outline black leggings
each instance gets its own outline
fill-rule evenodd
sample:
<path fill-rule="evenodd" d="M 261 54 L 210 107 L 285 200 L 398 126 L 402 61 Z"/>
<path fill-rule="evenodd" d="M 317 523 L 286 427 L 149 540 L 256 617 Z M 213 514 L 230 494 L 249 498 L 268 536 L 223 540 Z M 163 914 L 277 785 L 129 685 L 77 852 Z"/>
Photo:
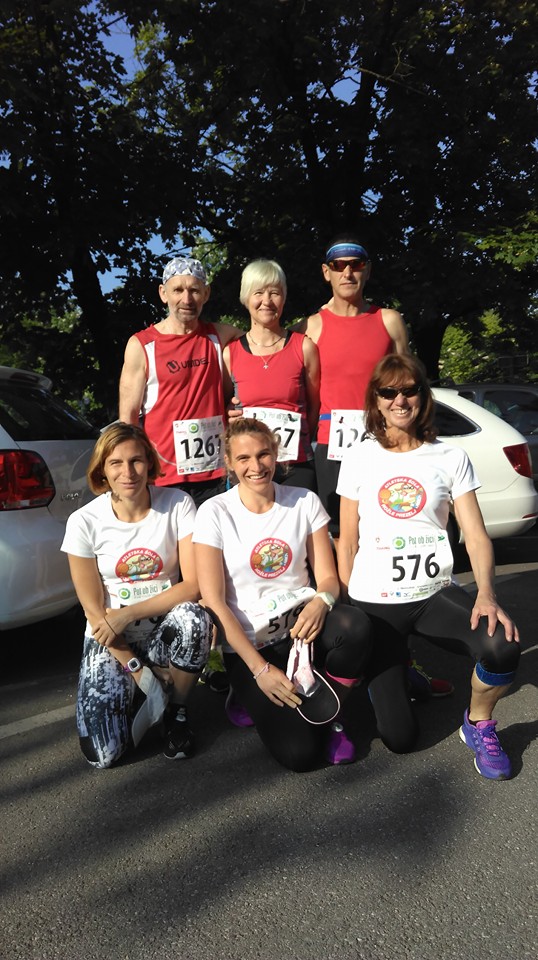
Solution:
<path fill-rule="evenodd" d="M 225 653 L 224 659 L 230 682 L 236 697 L 252 717 L 262 742 L 277 761 L 289 769 L 300 772 L 312 769 L 319 763 L 328 733 L 328 725 L 313 725 L 304 720 L 296 710 L 287 706 L 278 707 L 261 691 L 245 663 L 237 654 Z M 372 632 L 367 617 L 359 610 L 347 605 L 339 604 L 327 615 L 322 633 L 314 640 L 314 662 L 317 669 L 329 674 L 331 678 L 349 679 L 350 685 L 362 676 L 364 666 L 371 654 Z M 265 659 L 285 672 L 291 643 L 288 638 L 276 644 L 264 647 L 261 652 Z M 341 693 L 346 688 L 331 680 L 331 684 Z"/>
<path fill-rule="evenodd" d="M 339 520 L 340 498 L 336 491 L 341 466 L 340 461 L 331 460 L 327 459 L 328 444 L 317 443 L 314 454 L 318 493 L 324 507 L 330 515 L 329 530 L 332 535 L 336 537 L 339 535 Z"/>
<path fill-rule="evenodd" d="M 476 664 L 477 676 L 486 684 L 499 686 L 511 683 L 520 658 L 519 643 L 506 641 L 504 627 L 499 622 L 492 637 L 487 634 L 487 619 L 482 617 L 476 630 L 471 630 L 470 617 L 475 601 L 460 587 L 453 584 L 426 600 L 402 604 L 377 604 L 349 599 L 352 605 L 359 608 L 369 617 L 374 633 L 373 654 L 365 672 L 380 737 L 389 749 L 397 753 L 407 752 L 413 748 L 418 735 L 418 724 L 407 692 L 408 634 L 414 633 L 427 639 L 446 650 L 472 657 Z"/>

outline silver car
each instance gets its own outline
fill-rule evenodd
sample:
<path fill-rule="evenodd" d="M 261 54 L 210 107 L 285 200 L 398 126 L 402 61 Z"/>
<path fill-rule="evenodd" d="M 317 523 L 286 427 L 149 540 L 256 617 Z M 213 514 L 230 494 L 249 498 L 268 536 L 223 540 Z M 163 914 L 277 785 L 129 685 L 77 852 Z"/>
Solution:
<path fill-rule="evenodd" d="M 0 630 L 21 626 L 64 613 L 76 603 L 66 556 L 59 551 L 69 513 L 93 498 L 86 485 L 85 471 L 98 431 L 52 394 L 50 379 L 33 373 L 0 366 L 0 583 Z"/>

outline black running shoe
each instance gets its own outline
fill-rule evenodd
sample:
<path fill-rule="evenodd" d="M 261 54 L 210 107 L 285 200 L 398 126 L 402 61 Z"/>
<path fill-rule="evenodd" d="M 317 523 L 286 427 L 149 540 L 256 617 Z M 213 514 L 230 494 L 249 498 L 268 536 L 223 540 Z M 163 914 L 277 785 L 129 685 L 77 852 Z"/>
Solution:
<path fill-rule="evenodd" d="M 164 756 L 172 760 L 188 758 L 192 757 L 195 751 L 194 741 L 193 736 L 188 724 L 187 712 L 185 706 L 176 708 L 168 709 L 165 718 L 165 741 Z"/>

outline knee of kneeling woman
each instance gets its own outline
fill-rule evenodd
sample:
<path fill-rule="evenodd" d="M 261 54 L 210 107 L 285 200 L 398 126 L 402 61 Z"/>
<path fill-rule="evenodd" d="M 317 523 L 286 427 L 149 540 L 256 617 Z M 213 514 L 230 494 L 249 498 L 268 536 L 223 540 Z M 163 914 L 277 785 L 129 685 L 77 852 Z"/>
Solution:
<path fill-rule="evenodd" d="M 412 752 L 415 748 L 419 732 L 418 724 L 415 723 L 412 728 L 407 728 L 403 727 L 398 730 L 392 730 L 388 732 L 385 730 L 378 730 L 381 739 L 385 746 L 393 753 L 402 754 Z"/>
<path fill-rule="evenodd" d="M 306 754 L 292 754 L 287 752 L 275 757 L 281 765 L 293 772 L 300 773 L 312 771 L 320 765 L 321 757 L 320 750 Z"/>
<path fill-rule="evenodd" d="M 485 650 L 476 665 L 476 671 L 478 678 L 488 685 L 507 685 L 512 682 L 520 660 L 521 652 L 520 645 L 514 641 L 508 642 L 502 629 L 497 628 L 493 636 L 489 639 Z"/>
<path fill-rule="evenodd" d="M 299 742 L 291 736 L 286 741 L 282 738 L 278 744 L 268 738 L 264 738 L 259 728 L 258 733 L 263 743 L 275 760 L 288 770 L 299 773 L 308 772 L 319 766 L 322 754 L 321 742 L 313 742 L 311 738 L 309 743 Z"/>
<path fill-rule="evenodd" d="M 80 748 L 84 757 L 90 765 L 98 769 L 109 769 L 118 761 L 125 752 L 125 748 L 119 749 L 115 752 L 107 751 L 106 755 L 97 750 L 91 737 L 79 737 Z"/>

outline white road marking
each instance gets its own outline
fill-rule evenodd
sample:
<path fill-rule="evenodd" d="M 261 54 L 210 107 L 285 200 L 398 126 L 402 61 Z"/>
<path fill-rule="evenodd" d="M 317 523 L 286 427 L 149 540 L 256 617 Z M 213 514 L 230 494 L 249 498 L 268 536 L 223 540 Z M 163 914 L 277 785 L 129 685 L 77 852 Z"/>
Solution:
<path fill-rule="evenodd" d="M 23 733 L 25 733 L 36 728 L 58 722 L 75 716 L 75 706 L 72 705 L 64 707 L 7 724 L 0 727 L 0 740 Z"/>

